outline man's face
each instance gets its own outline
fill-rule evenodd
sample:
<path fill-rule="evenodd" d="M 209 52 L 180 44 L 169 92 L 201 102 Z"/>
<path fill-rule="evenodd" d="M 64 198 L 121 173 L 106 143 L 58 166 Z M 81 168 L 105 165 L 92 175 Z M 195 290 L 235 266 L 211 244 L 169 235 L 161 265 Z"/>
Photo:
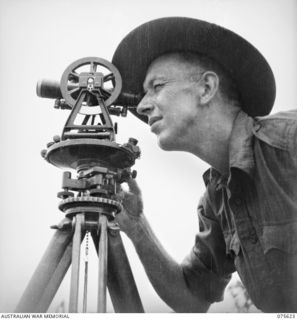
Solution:
<path fill-rule="evenodd" d="M 175 54 L 172 54 L 160 57 L 151 64 L 147 72 L 145 80 L 143 85 L 145 94 L 137 109 L 138 113 L 147 116 L 151 131 L 157 135 L 159 146 L 165 150 L 174 150 L 187 151 L 189 142 L 193 139 L 192 130 L 197 124 L 197 119 L 199 111 L 199 99 L 197 87 L 197 79 L 202 72 L 198 67 L 183 61 Z"/>

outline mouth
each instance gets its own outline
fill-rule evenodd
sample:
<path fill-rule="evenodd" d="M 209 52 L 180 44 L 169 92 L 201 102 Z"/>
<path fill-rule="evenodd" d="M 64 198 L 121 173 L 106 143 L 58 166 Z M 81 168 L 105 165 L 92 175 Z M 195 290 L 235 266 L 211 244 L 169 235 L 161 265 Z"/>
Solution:
<path fill-rule="evenodd" d="M 159 117 L 155 116 L 156 117 L 151 117 L 148 122 L 149 126 L 151 127 L 153 124 L 162 119 L 163 118 Z"/>

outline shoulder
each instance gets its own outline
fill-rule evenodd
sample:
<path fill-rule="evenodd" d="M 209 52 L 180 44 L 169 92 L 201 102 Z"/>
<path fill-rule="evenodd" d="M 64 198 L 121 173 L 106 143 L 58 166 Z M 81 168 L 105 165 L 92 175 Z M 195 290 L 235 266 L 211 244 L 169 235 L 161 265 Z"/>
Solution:
<path fill-rule="evenodd" d="M 258 117 L 254 118 L 253 133 L 255 137 L 273 147 L 280 149 L 289 151 L 291 149 L 297 147 L 297 110 L 291 110 L 289 111 L 281 112 L 271 115 L 263 117 Z"/>

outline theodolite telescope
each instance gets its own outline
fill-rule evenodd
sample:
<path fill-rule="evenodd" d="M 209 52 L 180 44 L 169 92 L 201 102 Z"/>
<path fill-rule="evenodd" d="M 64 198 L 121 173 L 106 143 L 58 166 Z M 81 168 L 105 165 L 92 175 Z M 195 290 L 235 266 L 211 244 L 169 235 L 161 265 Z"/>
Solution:
<path fill-rule="evenodd" d="M 111 106 L 109 109 L 113 115 L 113 107 L 117 106 L 121 106 L 128 109 L 135 108 L 141 99 L 141 95 L 137 95 L 129 93 L 122 92 L 122 81 L 119 71 L 109 62 L 101 58 L 93 57 L 89 57 L 78 60 L 71 64 L 64 72 L 60 81 L 45 79 L 38 81 L 36 88 L 36 92 L 39 97 L 62 100 L 61 104 L 65 106 L 65 109 L 72 109 L 79 91 L 80 90 L 88 85 L 85 81 L 87 81 L 89 77 L 93 75 L 94 85 L 96 87 L 106 91 L 106 92 L 110 99 L 105 99 L 105 104 L 107 108 Z M 76 74 L 79 68 L 88 65 L 92 66 L 92 61 L 94 66 L 103 66 L 111 72 L 106 75 L 95 71 L 94 70 L 80 74 L 80 79 L 77 78 Z M 109 80 L 112 82 L 112 89 L 110 86 Z M 58 102 L 56 106 L 60 105 Z"/>
<path fill-rule="evenodd" d="M 77 60 L 65 69 L 60 82 L 44 80 L 37 83 L 37 94 L 42 97 L 55 99 L 55 108 L 67 109 L 71 110 L 62 132 L 61 136 L 54 136 L 53 140 L 47 144 L 47 148 L 42 151 L 42 155 L 48 162 L 57 167 L 76 171 L 77 176 L 72 179 L 70 170 L 63 173 L 62 191 L 57 194 L 61 200 L 59 207 L 66 217 L 54 227 L 57 231 L 32 278 L 17 308 L 16 312 L 46 312 L 68 268 L 72 264 L 69 312 L 78 312 L 78 305 L 80 254 L 80 246 L 86 234 L 91 234 L 99 256 L 98 295 L 97 312 L 106 312 L 106 293 L 107 285 L 116 312 L 144 312 L 129 263 L 123 246 L 118 227 L 114 218 L 122 209 L 122 203 L 116 199 L 120 184 L 136 177 L 136 171 L 130 170 L 141 153 L 136 139 L 130 138 L 127 143 L 120 145 L 115 142 L 117 126 L 113 124 L 110 115 L 126 115 L 129 108 L 134 108 L 140 100 L 139 96 L 122 93 L 122 81 L 118 70 L 109 62 L 100 58 L 91 57 Z M 86 286 L 85 284 L 83 309 L 86 313 Z"/>

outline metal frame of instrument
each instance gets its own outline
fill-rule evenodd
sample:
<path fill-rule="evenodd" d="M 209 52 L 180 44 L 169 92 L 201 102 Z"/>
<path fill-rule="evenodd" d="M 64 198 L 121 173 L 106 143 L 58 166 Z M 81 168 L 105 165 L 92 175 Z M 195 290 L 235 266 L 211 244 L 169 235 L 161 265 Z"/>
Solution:
<path fill-rule="evenodd" d="M 97 312 L 106 312 L 106 294 L 107 286 L 116 312 L 144 312 L 120 234 L 120 230 L 114 218 L 122 209 L 122 204 L 118 201 L 116 196 L 120 184 L 136 177 L 136 172 L 130 169 L 141 154 L 136 139 L 130 138 L 126 144 L 120 145 L 114 141 L 118 126 L 113 124 L 110 115 L 126 115 L 128 108 L 137 104 L 139 97 L 121 93 L 122 85 L 121 77 L 115 66 L 103 59 L 95 57 L 88 57 L 76 61 L 67 67 L 62 76 L 60 83 L 46 80 L 39 82 L 37 86 L 37 94 L 42 97 L 56 98 L 55 108 L 67 109 L 71 110 L 60 137 L 56 135 L 41 154 L 48 162 L 57 167 L 76 171 L 77 176 L 72 179 L 70 170 L 63 173 L 62 191 L 57 194 L 61 201 L 58 208 L 66 215 L 64 219 L 53 228 L 57 229 L 47 249 L 29 283 L 17 307 L 15 312 L 46 312 L 62 281 L 70 265 L 72 264 L 69 306 L 69 312 L 79 312 L 79 285 L 81 244 L 86 234 L 90 234 L 98 254 L 98 295 Z M 84 291 L 83 312 L 86 312 L 87 299 L 85 282 Z"/>

